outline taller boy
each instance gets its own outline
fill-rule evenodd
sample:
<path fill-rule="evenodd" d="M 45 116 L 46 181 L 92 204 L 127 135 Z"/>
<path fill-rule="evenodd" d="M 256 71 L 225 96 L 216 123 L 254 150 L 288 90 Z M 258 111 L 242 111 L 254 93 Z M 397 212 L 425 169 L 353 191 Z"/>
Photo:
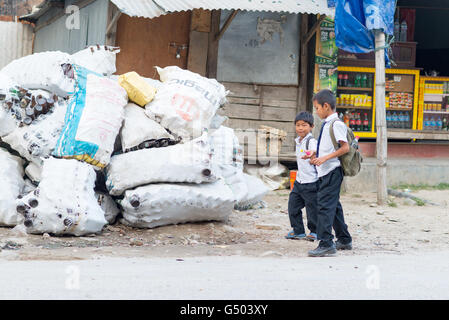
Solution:
<path fill-rule="evenodd" d="M 333 93 L 329 90 L 322 90 L 313 97 L 313 104 L 319 117 L 324 120 L 321 129 L 318 141 L 317 152 L 311 155 L 311 164 L 315 165 L 318 175 L 318 190 L 317 199 L 318 207 L 317 230 L 317 236 L 320 241 L 319 246 L 315 249 L 308 252 L 309 256 L 315 257 L 319 257 L 336 254 L 336 250 L 352 250 L 352 239 L 344 220 L 343 209 L 339 200 L 341 186 L 343 179 L 343 173 L 340 162 L 339 157 L 349 152 L 349 146 L 347 140 L 347 127 L 343 122 L 338 120 L 338 116 L 336 112 L 336 99 Z M 330 131 L 330 123 L 337 118 L 333 125 L 333 131 L 336 139 L 340 147 L 336 150 L 332 142 Z M 335 244 L 333 240 L 332 227 L 335 231 L 337 240 Z"/>

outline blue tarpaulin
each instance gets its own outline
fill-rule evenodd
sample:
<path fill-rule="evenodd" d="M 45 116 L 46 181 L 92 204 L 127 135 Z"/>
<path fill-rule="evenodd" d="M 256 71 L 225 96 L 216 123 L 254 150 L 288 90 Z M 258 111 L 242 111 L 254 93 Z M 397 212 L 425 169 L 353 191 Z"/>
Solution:
<path fill-rule="evenodd" d="M 396 4 L 396 0 L 336 0 L 335 23 L 335 27 L 336 45 L 343 50 L 354 53 L 367 53 L 375 50 L 375 38 L 373 30 L 380 29 L 388 35 L 393 35 L 394 29 L 394 15 Z M 386 55 L 386 61 L 388 65 L 388 58 Z"/>

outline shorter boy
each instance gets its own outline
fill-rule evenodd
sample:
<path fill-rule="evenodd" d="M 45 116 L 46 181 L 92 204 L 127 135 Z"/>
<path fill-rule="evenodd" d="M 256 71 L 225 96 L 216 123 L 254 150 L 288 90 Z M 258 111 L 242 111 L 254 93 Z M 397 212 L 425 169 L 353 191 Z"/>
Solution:
<path fill-rule="evenodd" d="M 311 133 L 314 126 L 314 120 L 313 115 L 307 112 L 300 112 L 295 119 L 295 129 L 298 136 L 295 140 L 296 142 L 296 151 L 298 171 L 294 185 L 289 197 L 288 208 L 290 223 L 293 230 L 287 234 L 285 238 L 290 239 L 305 239 L 311 241 L 317 240 L 316 228 L 317 222 L 317 172 L 314 166 L 310 164 L 310 159 L 303 159 L 309 153 L 315 153 L 317 148 L 317 142 L 313 137 Z M 307 221 L 307 226 L 311 233 L 306 237 L 301 210 L 306 207 Z"/>

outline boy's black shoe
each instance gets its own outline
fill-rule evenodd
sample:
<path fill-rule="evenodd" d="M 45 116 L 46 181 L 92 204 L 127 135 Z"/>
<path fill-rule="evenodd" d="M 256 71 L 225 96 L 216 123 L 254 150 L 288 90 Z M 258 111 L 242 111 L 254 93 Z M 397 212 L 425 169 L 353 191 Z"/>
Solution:
<path fill-rule="evenodd" d="M 333 245 L 329 247 L 319 246 L 315 249 L 308 252 L 308 255 L 311 257 L 322 257 L 335 255 L 337 252 L 335 245 Z"/>
<path fill-rule="evenodd" d="M 335 244 L 336 244 L 336 249 L 339 250 L 352 250 L 352 241 L 346 244 L 343 243 L 338 240 L 337 240 Z"/>

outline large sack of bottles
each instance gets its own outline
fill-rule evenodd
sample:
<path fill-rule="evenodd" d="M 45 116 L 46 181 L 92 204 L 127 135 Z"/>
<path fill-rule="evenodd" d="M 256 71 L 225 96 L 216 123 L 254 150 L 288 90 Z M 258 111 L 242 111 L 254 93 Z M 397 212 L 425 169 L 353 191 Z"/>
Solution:
<path fill-rule="evenodd" d="M 234 208 L 244 210 L 261 201 L 268 190 L 261 181 L 243 173 L 243 150 L 233 130 L 222 125 L 226 119 L 217 113 L 226 101 L 227 90 L 219 82 L 176 67 L 157 68 L 161 80 L 146 78 L 133 71 L 117 76 L 115 62 L 119 48 L 104 46 L 91 46 L 72 55 L 58 51 L 38 53 L 15 60 L 0 70 L 0 205 L 0 226 L 12 227 L 23 224 L 28 233 L 78 236 L 101 233 L 107 223 L 120 223 L 139 228 L 151 228 L 165 225 L 201 221 L 226 221 Z"/>

